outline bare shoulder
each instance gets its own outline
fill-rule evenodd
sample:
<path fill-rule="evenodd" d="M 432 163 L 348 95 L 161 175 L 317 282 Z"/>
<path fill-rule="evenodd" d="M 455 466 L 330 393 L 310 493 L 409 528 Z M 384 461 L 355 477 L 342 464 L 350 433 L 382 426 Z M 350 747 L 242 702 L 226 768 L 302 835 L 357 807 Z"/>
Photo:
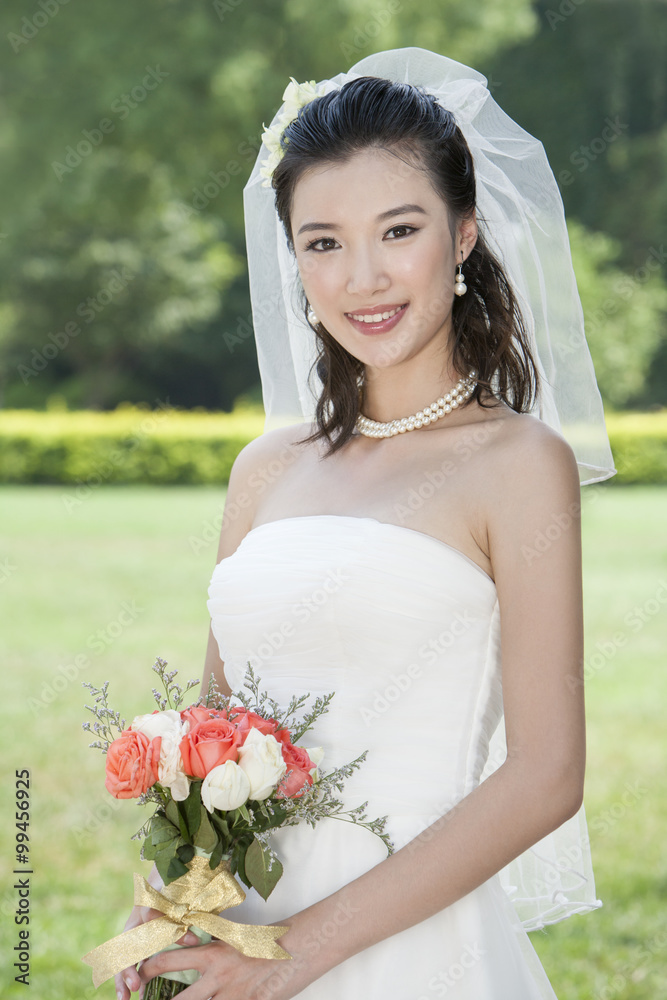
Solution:
<path fill-rule="evenodd" d="M 275 461 L 286 461 L 288 455 L 298 455 L 307 446 L 299 443 L 314 431 L 315 425 L 311 423 L 296 423 L 282 427 L 279 427 L 269 431 L 252 440 L 242 448 L 236 458 L 232 468 L 232 475 L 236 474 L 234 478 L 245 478 L 261 470 L 262 466 Z"/>
<path fill-rule="evenodd" d="M 518 593 L 519 587 L 534 587 L 536 592 L 543 585 L 555 586 L 559 578 L 563 585 L 575 586 L 580 572 L 580 538 L 581 492 L 579 472 L 574 451 L 563 435 L 536 417 L 528 414 L 514 414 L 504 420 L 488 456 L 488 488 L 484 493 L 483 503 L 489 551 L 499 591 Z M 541 552 L 540 560 L 529 558 L 537 546 Z M 551 544 L 558 538 L 560 545 Z"/>
<path fill-rule="evenodd" d="M 269 486 L 287 470 L 308 445 L 299 443 L 313 432 L 315 426 L 310 423 L 296 423 L 268 431 L 246 444 L 235 458 L 230 474 L 222 522 L 218 561 L 234 552 L 252 526 L 259 498 Z"/>
<path fill-rule="evenodd" d="M 506 488 L 511 494 L 522 493 L 525 497 L 527 488 L 547 491 L 552 490 L 556 495 L 574 491 L 579 495 L 580 481 L 576 457 L 572 448 L 562 434 L 534 415 L 511 412 L 500 420 L 500 428 L 495 436 L 494 445 L 488 454 L 488 460 L 493 466 L 491 480 L 497 486 Z"/>

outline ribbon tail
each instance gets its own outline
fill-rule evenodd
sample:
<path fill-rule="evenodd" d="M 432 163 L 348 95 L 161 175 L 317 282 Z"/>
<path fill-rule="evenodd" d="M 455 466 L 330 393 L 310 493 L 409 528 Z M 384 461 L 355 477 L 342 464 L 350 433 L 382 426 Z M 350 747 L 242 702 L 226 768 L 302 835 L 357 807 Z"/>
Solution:
<path fill-rule="evenodd" d="M 173 943 L 187 931 L 187 926 L 177 924 L 165 917 L 159 917 L 130 929 L 100 945 L 84 956 L 82 961 L 92 967 L 93 975 L 93 983 L 96 988 L 102 983 L 124 969 L 146 959 Z"/>
<path fill-rule="evenodd" d="M 199 912 L 190 914 L 191 921 L 198 927 L 235 948 L 236 950 L 249 957 L 272 959 L 292 959 L 291 955 L 277 943 L 277 939 L 289 930 L 289 926 L 252 925 L 237 923 L 210 913 Z"/>

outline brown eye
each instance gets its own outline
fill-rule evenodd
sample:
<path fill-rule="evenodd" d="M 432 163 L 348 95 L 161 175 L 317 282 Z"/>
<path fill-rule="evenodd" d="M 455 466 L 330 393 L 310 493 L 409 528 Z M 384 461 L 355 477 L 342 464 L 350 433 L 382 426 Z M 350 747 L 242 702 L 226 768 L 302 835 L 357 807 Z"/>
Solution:
<path fill-rule="evenodd" d="M 400 226 L 395 226 L 388 230 L 388 234 L 397 232 L 400 234 L 393 238 L 401 238 L 406 235 L 409 235 L 411 232 L 416 231 L 416 227 L 411 226 L 407 225 L 398 225 Z"/>
<path fill-rule="evenodd" d="M 333 249 L 333 246 L 318 247 L 318 244 L 334 244 L 337 242 L 332 238 L 319 238 L 308 243 L 304 249 L 306 250 L 314 250 L 317 252 L 323 252 L 327 250 Z"/>

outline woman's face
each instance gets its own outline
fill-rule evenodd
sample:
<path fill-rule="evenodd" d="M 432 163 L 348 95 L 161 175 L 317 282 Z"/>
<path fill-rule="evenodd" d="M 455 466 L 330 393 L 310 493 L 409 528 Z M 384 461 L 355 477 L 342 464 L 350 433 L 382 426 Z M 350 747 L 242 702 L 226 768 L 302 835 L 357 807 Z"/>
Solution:
<path fill-rule="evenodd" d="M 445 346 L 450 327 L 456 266 L 460 259 L 461 237 L 454 248 L 446 206 L 431 184 L 426 173 L 383 151 L 370 148 L 353 155 L 345 164 L 315 166 L 304 173 L 294 188 L 291 225 L 298 268 L 309 303 L 323 325 L 348 352 L 372 368 L 381 368 L 412 358 L 428 345 L 437 350 Z M 465 259 L 475 242 L 463 245 Z M 371 323 L 362 317 L 375 317 Z"/>

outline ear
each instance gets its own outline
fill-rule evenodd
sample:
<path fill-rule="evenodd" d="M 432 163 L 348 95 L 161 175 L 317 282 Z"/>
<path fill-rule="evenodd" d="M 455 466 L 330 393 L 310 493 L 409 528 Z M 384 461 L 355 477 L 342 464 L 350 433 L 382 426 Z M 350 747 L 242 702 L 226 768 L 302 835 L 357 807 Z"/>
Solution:
<path fill-rule="evenodd" d="M 461 221 L 457 228 L 456 251 L 457 264 L 461 261 L 461 252 L 463 252 L 463 260 L 467 259 L 477 241 L 478 235 L 478 227 L 475 213 L 473 212 L 469 217 Z"/>

